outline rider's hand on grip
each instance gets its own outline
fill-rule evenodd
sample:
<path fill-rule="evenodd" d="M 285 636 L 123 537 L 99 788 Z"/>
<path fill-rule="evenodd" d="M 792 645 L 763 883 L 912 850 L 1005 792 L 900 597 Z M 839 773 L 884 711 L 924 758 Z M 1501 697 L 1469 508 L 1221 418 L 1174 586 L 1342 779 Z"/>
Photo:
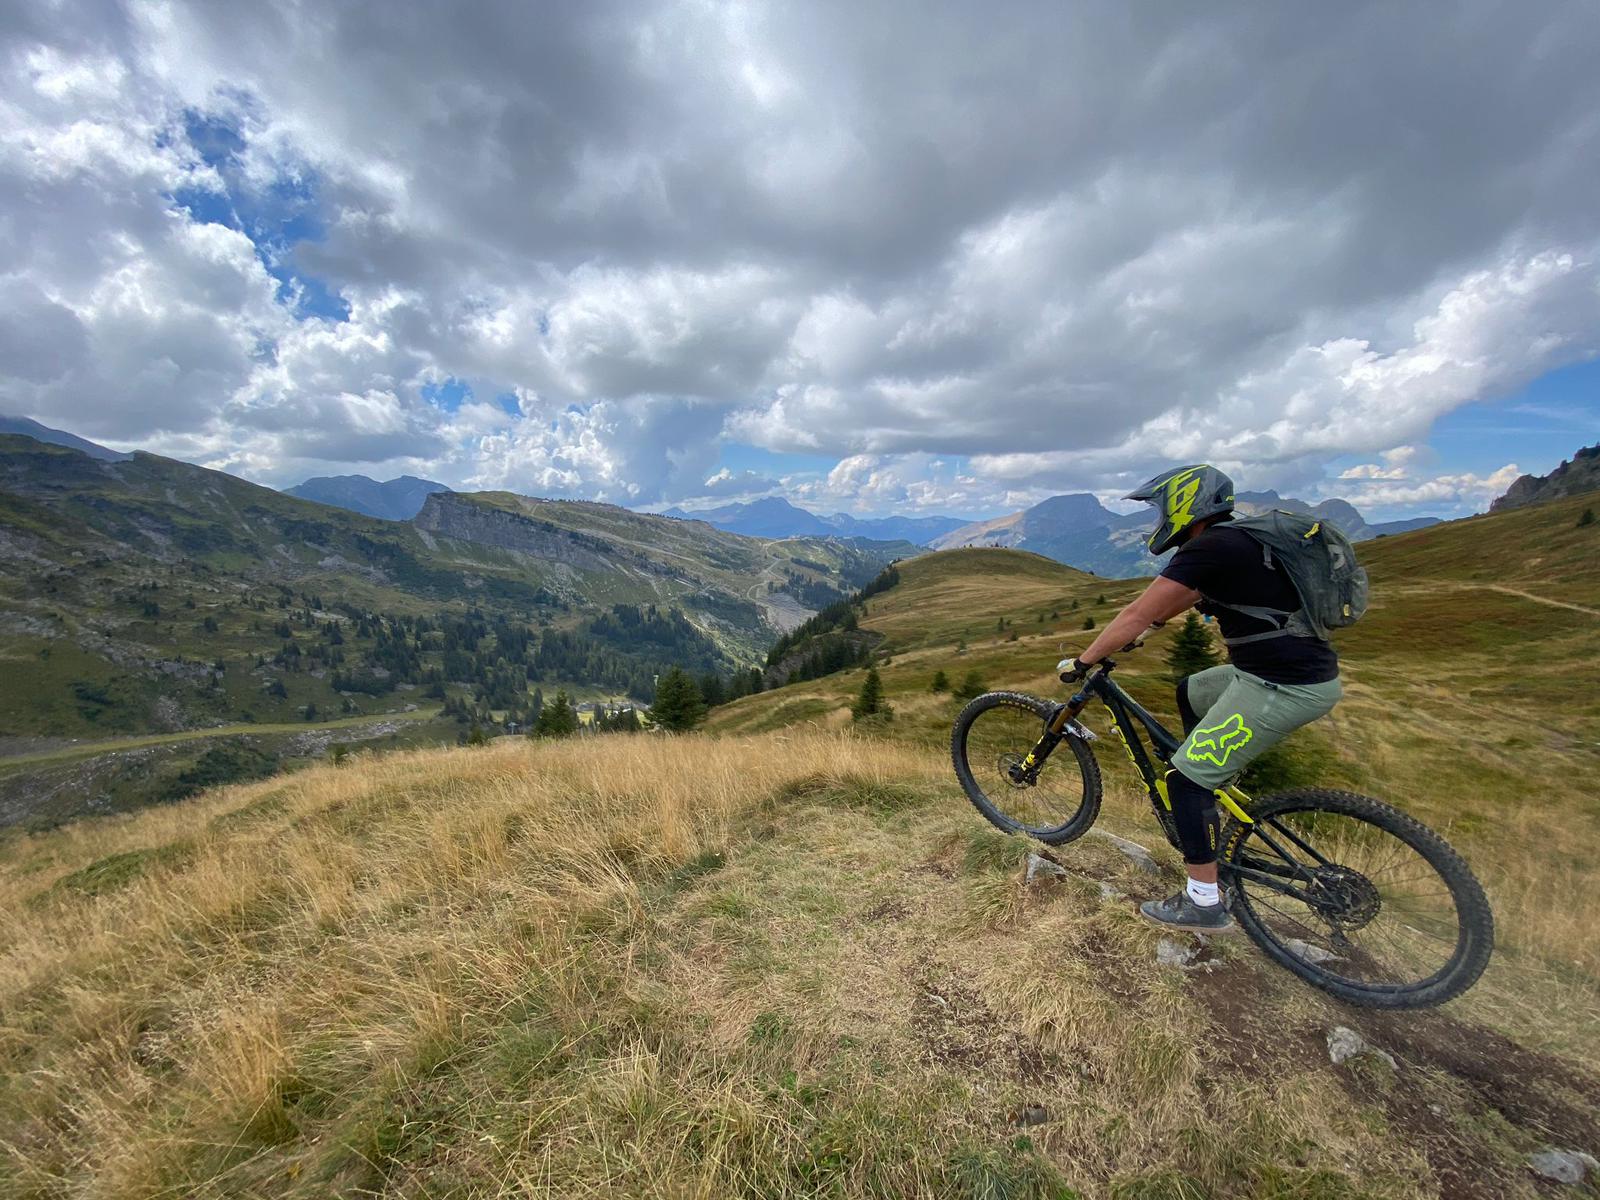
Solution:
<path fill-rule="evenodd" d="M 1062 683 L 1072 683 L 1079 682 L 1085 679 L 1091 667 L 1081 664 L 1077 658 L 1066 658 L 1057 663 L 1057 669 Z"/>

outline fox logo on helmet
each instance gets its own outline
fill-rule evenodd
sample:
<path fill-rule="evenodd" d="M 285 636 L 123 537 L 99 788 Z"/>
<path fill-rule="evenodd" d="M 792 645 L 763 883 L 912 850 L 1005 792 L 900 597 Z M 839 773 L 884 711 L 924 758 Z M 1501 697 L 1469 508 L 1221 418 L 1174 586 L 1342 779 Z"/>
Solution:
<path fill-rule="evenodd" d="M 1206 463 L 1169 470 L 1153 478 L 1125 498 L 1148 502 L 1158 510 L 1158 522 L 1147 543 L 1152 554 L 1164 554 L 1180 541 L 1196 522 L 1233 511 L 1234 503 L 1234 484 L 1227 475 Z"/>

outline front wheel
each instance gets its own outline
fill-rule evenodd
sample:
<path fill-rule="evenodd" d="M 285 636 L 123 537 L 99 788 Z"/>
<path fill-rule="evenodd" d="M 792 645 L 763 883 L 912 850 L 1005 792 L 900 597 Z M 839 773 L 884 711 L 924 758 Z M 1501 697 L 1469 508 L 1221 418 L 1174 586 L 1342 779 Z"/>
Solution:
<path fill-rule="evenodd" d="M 1096 820 L 1101 802 L 1101 780 L 1097 762 L 1085 738 L 1067 732 L 1036 771 L 1023 772 L 1020 766 L 1045 732 L 1045 722 L 1056 707 L 1047 701 L 1020 693 L 995 691 L 975 698 L 959 713 L 952 732 L 951 751 L 956 775 L 968 799 L 991 824 L 1006 832 L 1023 834 L 1055 846 L 1080 838 Z"/>
<path fill-rule="evenodd" d="M 1251 938 L 1272 958 L 1313 985 L 1353 1004 L 1388 1008 L 1422 1008 L 1443 1003 L 1468 989 L 1484 971 L 1493 948 L 1493 917 L 1482 888 L 1463 859 L 1439 835 L 1397 809 L 1374 799 L 1338 791 L 1306 788 L 1260 799 L 1251 809 L 1252 824 L 1231 821 L 1223 833 L 1220 863 L 1232 894 L 1231 911 Z"/>

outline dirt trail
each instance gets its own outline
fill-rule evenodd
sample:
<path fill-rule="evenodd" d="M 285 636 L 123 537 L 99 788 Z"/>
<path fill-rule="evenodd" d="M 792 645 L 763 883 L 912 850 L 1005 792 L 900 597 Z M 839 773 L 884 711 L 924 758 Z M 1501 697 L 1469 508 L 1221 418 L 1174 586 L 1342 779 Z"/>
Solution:
<path fill-rule="evenodd" d="M 47 750 L 0 757 L 0 773 L 13 768 L 62 762 L 144 747 L 168 745 L 187 741 L 234 736 L 288 733 L 296 734 L 356 728 L 381 722 L 412 722 L 431 718 L 433 710 L 418 710 L 365 715 L 315 723 L 238 723 L 167 734 L 156 734 L 83 742 L 76 741 Z"/>
<path fill-rule="evenodd" d="M 807 608 L 787 592 L 766 592 L 767 582 L 777 582 L 782 578 L 778 565 L 783 559 L 775 552 L 756 580 L 748 590 L 747 597 L 763 609 L 767 620 L 780 634 L 790 632 L 814 614 L 813 610 Z"/>
<path fill-rule="evenodd" d="M 1428 585 L 1449 588 L 1455 590 L 1487 590 L 1517 597 L 1548 606 L 1584 613 L 1593 616 L 1600 617 L 1600 609 L 1589 607 L 1538 595 L 1527 591 L 1503 585 L 1483 583 L 1473 583 L 1450 580 L 1433 579 L 1424 581 Z"/>

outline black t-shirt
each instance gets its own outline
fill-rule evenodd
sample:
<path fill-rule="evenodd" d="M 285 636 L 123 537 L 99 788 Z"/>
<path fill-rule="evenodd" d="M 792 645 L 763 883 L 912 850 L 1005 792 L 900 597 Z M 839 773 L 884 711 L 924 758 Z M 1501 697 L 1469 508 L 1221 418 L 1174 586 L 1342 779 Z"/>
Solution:
<path fill-rule="evenodd" d="M 1159 574 L 1200 592 L 1206 600 L 1293 611 L 1301 605 L 1291 578 L 1275 566 L 1267 567 L 1261 545 L 1246 533 L 1229 528 L 1225 523 L 1206 528 L 1179 548 Z M 1276 683 L 1307 684 L 1324 682 L 1338 677 L 1338 659 L 1330 643 L 1316 638 L 1283 636 L 1229 647 L 1230 658 L 1237 668 Z M 1201 603 L 1200 610 L 1215 617 L 1226 639 L 1275 630 L 1281 623 L 1258 619 L 1221 606 Z"/>

